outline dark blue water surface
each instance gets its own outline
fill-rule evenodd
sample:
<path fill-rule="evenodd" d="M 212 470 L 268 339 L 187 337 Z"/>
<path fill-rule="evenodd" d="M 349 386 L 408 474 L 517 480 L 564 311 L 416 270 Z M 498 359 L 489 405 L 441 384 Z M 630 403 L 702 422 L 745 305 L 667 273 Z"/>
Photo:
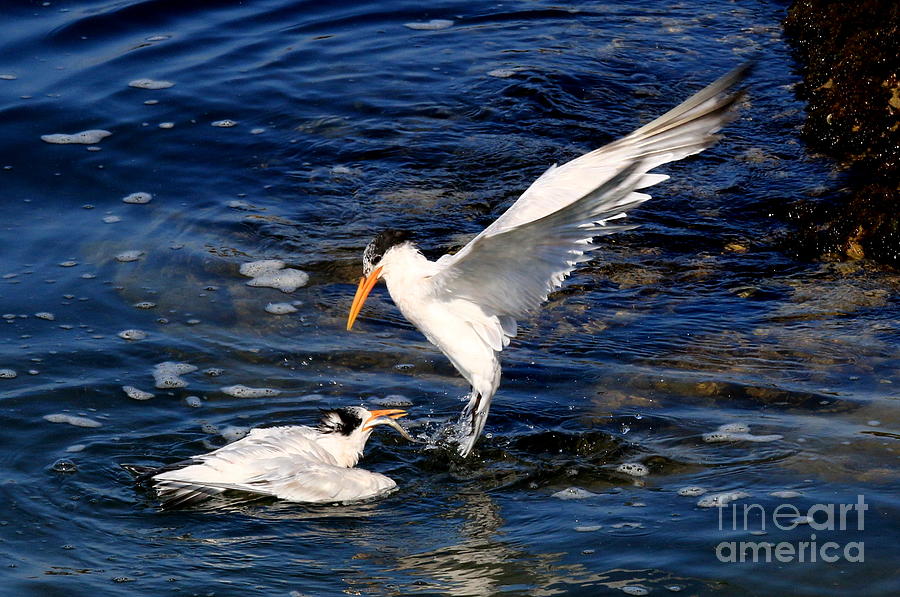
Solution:
<path fill-rule="evenodd" d="M 833 163 L 809 153 L 798 136 L 804 108 L 794 97 L 795 69 L 779 27 L 786 3 L 771 1 L 573 3 L 531 2 L 193 2 L 112 1 L 3 3 L 0 25 L 0 276 L 0 367 L 17 373 L 0 381 L 0 562 L 2 594 L 428 595 L 561 594 L 896 594 L 900 369 L 900 277 L 864 262 L 799 262 L 781 248 L 791 231 L 786 205 L 836 192 L 846 183 Z M 758 60 L 739 119 L 724 131 L 722 142 L 700 156 L 664 169 L 671 176 L 630 219 L 642 227 L 610 238 L 504 351 L 504 380 L 478 451 L 466 461 L 404 442 L 390 431 L 374 435 L 362 465 L 395 477 L 400 491 L 373 503 L 322 507 L 266 502 L 228 508 L 162 512 L 148 494 L 135 490 L 119 463 L 164 464 L 211 449 L 249 426 L 313 422 L 322 406 L 407 400 L 414 433 L 429 433 L 458 412 L 467 387 L 445 359 L 399 315 L 382 286 L 375 290 L 352 334 L 343 330 L 365 243 L 387 226 L 416 229 L 427 252 L 455 248 L 494 219 L 541 171 L 631 131 L 751 56 Z M 821 561 L 721 562 L 716 549 L 723 542 L 798 543 L 864 543 L 864 561 Z M 868 505 L 862 530 L 852 514 L 850 528 L 778 530 L 770 522 L 775 507 L 854 504 L 861 494 Z M 767 528 L 720 526 L 719 512 L 678 491 L 687 486 L 745 495 L 733 504 L 756 504 L 770 516 Z M 310 274 L 309 284 L 290 294 L 245 285 L 241 263 L 278 258 Z M 195 364 L 186 388 L 154 389 L 153 366 L 166 360 Z M 702 436 L 726 424 L 743 424 L 772 441 L 707 442 Z M 42 134 L 111 131 L 97 146 L 46 144 Z M 279 389 L 276 398 L 234 398 L 221 389 L 235 384 Z M 46 420 L 51 414 L 87 417 L 100 426 L 86 427 Z M 128 87 L 141 77 L 175 84 L 158 91 Z M 298 312 L 277 317 L 264 310 L 275 302 L 294 302 Z M 155 393 L 145 402 L 126 397 L 123 385 Z M 120 201 L 134 191 L 154 195 L 145 206 Z M 638 477 L 618 471 L 627 463 L 643 464 L 650 474 Z M 145 252 L 139 261 L 119 263 L 114 256 L 131 249 Z M 142 341 L 120 339 L 128 328 L 147 332 Z M 407 26 L 434 19 L 453 21 L 424 29 Z"/>

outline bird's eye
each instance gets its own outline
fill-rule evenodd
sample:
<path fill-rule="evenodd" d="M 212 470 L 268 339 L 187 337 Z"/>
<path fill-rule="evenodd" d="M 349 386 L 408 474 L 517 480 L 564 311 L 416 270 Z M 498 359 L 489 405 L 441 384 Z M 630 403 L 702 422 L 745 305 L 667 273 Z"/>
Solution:
<path fill-rule="evenodd" d="M 323 433 L 332 433 L 341 430 L 343 423 L 340 416 L 334 411 L 327 411 L 323 413 L 318 426 L 319 431 Z"/>

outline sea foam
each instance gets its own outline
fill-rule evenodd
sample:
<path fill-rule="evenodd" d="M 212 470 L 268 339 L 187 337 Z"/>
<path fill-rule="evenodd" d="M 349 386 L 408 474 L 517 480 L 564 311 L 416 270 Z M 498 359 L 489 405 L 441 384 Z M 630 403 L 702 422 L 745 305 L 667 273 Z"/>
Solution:
<path fill-rule="evenodd" d="M 55 134 L 42 135 L 41 138 L 45 142 L 53 144 L 77 144 L 94 145 L 113 133 L 100 129 L 93 129 L 71 134 L 63 134 L 59 133 Z"/>

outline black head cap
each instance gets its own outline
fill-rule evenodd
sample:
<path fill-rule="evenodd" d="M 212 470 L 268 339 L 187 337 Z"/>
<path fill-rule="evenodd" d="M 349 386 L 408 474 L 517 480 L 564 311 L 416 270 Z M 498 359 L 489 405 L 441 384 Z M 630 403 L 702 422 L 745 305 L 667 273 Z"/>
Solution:
<path fill-rule="evenodd" d="M 350 407 L 343 407 L 335 409 L 322 410 L 321 418 L 317 428 L 322 433 L 340 433 L 348 436 L 355 430 L 362 425 L 363 421 L 356 408 Z"/>
<path fill-rule="evenodd" d="M 411 240 L 413 235 L 408 231 L 393 229 L 388 229 L 379 233 L 366 247 L 363 258 L 364 272 L 367 276 L 373 270 L 375 266 L 389 249 L 395 246 Z"/>

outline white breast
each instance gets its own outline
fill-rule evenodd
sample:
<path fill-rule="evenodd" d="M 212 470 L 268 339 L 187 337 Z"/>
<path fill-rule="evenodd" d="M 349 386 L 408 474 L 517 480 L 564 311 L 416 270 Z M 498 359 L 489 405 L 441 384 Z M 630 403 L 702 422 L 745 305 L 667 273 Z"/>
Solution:
<path fill-rule="evenodd" d="M 442 267 L 440 263 L 430 262 L 409 243 L 393 248 L 387 252 L 381 262 L 384 267 L 383 276 L 392 298 L 402 314 L 448 357 L 454 366 L 477 391 L 492 395 L 496 390 L 500 377 L 500 367 L 497 355 L 509 342 L 509 336 L 515 334 L 515 322 L 505 330 L 500 318 L 485 311 L 483 307 L 469 300 L 454 297 L 436 288 L 431 279 Z"/>

